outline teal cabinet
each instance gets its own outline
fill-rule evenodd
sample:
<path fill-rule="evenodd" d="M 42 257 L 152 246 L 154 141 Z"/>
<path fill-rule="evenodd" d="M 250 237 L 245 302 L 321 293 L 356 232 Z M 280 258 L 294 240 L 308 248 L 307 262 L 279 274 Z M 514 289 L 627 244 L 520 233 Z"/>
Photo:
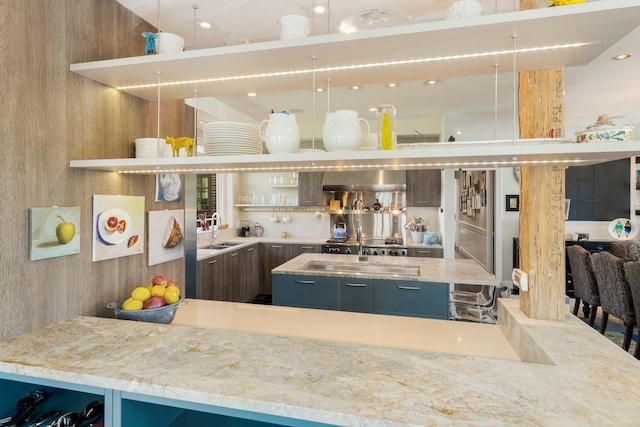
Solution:
<path fill-rule="evenodd" d="M 273 304 L 277 305 L 369 313 L 449 320 L 450 287 L 448 283 L 409 281 L 384 279 L 332 277 L 305 275 L 274 274 L 273 279 Z"/>
<path fill-rule="evenodd" d="M 369 313 L 373 313 L 374 305 L 374 279 L 344 278 L 340 279 L 339 310 L 345 311 Z"/>
<path fill-rule="evenodd" d="M 443 283 L 376 279 L 374 283 L 374 313 L 440 319 L 449 319 L 449 283 Z"/>
<path fill-rule="evenodd" d="M 276 305 L 337 310 L 339 309 L 339 278 L 304 275 L 273 274 L 273 304 Z"/>
<path fill-rule="evenodd" d="M 13 374 L 0 373 L 0 394 L 2 398 L 0 402 L 0 418 L 15 415 L 17 402 L 36 390 L 44 391 L 46 397 L 31 414 L 32 419 L 52 410 L 58 410 L 64 412 L 76 412 L 81 413 L 90 402 L 97 401 L 105 405 L 105 413 L 104 417 L 105 425 L 113 425 L 112 415 L 109 411 L 111 405 L 110 392 L 102 388 L 78 384 L 74 384 Z"/>

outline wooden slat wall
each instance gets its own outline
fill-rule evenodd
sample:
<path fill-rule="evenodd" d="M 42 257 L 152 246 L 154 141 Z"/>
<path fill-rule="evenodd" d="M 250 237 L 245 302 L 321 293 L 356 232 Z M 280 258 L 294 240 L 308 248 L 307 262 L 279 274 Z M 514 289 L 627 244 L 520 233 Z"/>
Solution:
<path fill-rule="evenodd" d="M 154 177 L 127 175 L 69 169 L 68 162 L 72 159 L 118 158 L 133 156 L 133 139 L 156 134 L 145 134 L 149 126 L 157 127 L 155 111 L 146 101 L 121 93 L 69 72 L 70 63 L 144 54 L 144 40 L 139 33 L 155 30 L 118 4 L 116 0 L 0 0 L 0 109 L 0 125 L 4 138 L 0 160 L 3 188 L 0 236 L 0 340 L 74 315 L 111 315 L 104 305 L 127 295 L 133 286 L 144 283 L 155 274 L 165 274 L 181 282 L 184 277 L 184 260 L 147 267 L 147 253 L 93 263 L 91 257 L 92 194 L 116 194 L 145 196 L 147 210 L 183 208 L 183 203 L 159 204 L 154 202 Z M 54 206 L 81 206 L 81 254 L 36 261 L 28 261 L 29 207 Z M 181 101 L 162 102 L 162 122 L 165 133 L 178 135 L 184 132 L 184 106 Z"/>

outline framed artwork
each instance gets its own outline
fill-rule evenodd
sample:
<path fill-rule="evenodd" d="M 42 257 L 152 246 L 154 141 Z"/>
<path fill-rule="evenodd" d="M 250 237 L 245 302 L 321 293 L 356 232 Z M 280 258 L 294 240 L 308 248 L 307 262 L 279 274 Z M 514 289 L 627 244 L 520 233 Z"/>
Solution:
<path fill-rule="evenodd" d="M 144 253 L 144 218 L 145 200 L 144 196 L 131 196 L 93 195 L 93 222 L 92 227 L 93 235 L 92 262 Z"/>
<path fill-rule="evenodd" d="M 30 233 L 29 244 L 29 259 L 32 261 L 76 254 L 80 253 L 80 227 L 81 211 L 80 207 L 59 207 L 31 208 L 29 218 L 29 229 Z"/>
<path fill-rule="evenodd" d="M 148 265 L 150 266 L 182 258 L 184 257 L 184 245 L 183 241 L 184 219 L 184 210 L 164 210 L 160 211 L 148 211 Z"/>
<path fill-rule="evenodd" d="M 182 182 L 181 175 L 177 174 L 156 174 L 156 181 L 155 202 L 178 202 L 182 200 Z"/>
<path fill-rule="evenodd" d="M 519 199 L 519 195 L 506 195 L 506 211 L 519 211 L 519 206 L 520 202 Z"/>

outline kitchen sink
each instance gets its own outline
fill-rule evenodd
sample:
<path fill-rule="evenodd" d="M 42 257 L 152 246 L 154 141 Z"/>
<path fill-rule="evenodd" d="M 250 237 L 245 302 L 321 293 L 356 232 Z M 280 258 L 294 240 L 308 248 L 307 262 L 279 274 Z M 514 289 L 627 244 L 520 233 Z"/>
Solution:
<path fill-rule="evenodd" d="M 240 243 L 229 242 L 226 242 L 218 244 L 213 244 L 209 246 L 204 248 L 205 249 L 211 249 L 218 250 L 225 249 L 239 245 Z"/>
<path fill-rule="evenodd" d="M 362 263 L 350 264 L 312 261 L 303 266 L 301 270 L 324 271 L 329 271 L 341 273 L 367 273 L 387 275 L 419 276 L 420 272 L 420 266 L 401 266 L 393 264 Z"/>

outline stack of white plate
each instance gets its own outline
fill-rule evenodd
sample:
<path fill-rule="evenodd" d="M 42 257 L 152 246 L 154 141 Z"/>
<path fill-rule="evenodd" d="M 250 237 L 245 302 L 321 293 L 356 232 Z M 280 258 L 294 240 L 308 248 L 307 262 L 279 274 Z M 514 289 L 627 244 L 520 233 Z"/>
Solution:
<path fill-rule="evenodd" d="M 206 123 L 203 128 L 204 144 L 204 154 L 208 156 L 217 155 L 262 154 L 263 150 L 262 143 L 258 130 L 258 125 L 240 122 L 222 121 Z"/>
<path fill-rule="evenodd" d="M 135 141 L 135 152 L 136 158 L 143 158 L 158 157 L 161 155 L 160 146 L 165 146 L 165 139 L 151 138 L 136 138 Z"/>

